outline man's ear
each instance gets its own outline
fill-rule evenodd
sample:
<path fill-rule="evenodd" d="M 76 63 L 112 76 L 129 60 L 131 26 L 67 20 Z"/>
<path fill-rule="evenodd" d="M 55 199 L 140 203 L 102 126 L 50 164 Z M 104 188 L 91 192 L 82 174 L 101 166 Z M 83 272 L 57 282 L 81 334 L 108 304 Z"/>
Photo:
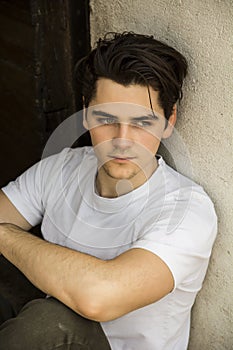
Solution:
<path fill-rule="evenodd" d="M 86 107 L 83 107 L 83 127 L 87 130 L 89 130 L 87 119 L 87 111 Z"/>
<path fill-rule="evenodd" d="M 176 122 L 177 116 L 177 107 L 176 103 L 173 107 L 172 113 L 169 118 L 167 122 L 167 124 L 166 128 L 165 128 L 163 133 L 162 138 L 165 139 L 171 136 L 172 133 Z"/>

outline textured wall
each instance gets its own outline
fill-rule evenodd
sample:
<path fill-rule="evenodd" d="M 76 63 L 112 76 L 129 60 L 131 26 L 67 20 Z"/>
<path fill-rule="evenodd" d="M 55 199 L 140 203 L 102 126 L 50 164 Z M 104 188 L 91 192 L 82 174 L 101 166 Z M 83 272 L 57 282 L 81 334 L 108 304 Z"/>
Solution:
<path fill-rule="evenodd" d="M 219 230 L 206 280 L 193 308 L 191 335 L 189 350 L 228 350 L 233 349 L 233 224 L 233 188 L 232 184 L 233 174 L 233 123 L 232 119 L 233 83 L 233 0 L 227 0 L 156 0 L 107 0 L 91 0 L 91 30 L 92 44 L 100 36 L 107 31 L 116 31 L 131 30 L 141 33 L 151 34 L 177 48 L 187 57 L 189 64 L 189 74 L 184 87 L 184 99 L 179 110 L 179 120 L 177 124 L 177 129 L 190 154 L 193 172 L 192 176 L 195 181 L 202 184 L 213 200 L 219 217 Z M 182 161 L 178 168 L 183 174 L 190 175 Z"/>

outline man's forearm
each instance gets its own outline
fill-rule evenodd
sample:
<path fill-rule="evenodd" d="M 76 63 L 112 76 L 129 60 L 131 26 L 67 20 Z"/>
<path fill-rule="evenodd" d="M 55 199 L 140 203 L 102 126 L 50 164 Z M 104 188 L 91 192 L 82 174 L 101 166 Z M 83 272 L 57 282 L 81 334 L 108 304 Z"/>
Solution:
<path fill-rule="evenodd" d="M 34 285 L 46 293 L 56 298 L 80 314 L 89 318 L 95 319 L 95 316 L 98 312 L 98 294 L 101 293 L 101 287 L 98 292 L 99 284 L 101 284 L 101 274 L 103 274 L 105 261 L 96 258 L 70 249 L 53 244 L 36 237 L 14 225 L 8 224 L 0 224 L 0 252 L 26 276 Z"/>

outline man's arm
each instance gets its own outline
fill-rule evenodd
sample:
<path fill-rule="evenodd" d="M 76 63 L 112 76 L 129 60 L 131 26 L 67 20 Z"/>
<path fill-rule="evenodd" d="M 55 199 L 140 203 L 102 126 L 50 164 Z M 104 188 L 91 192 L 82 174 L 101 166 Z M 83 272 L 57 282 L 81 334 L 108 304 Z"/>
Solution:
<path fill-rule="evenodd" d="M 174 286 L 172 273 L 164 262 L 154 254 L 142 249 L 132 249 L 111 260 L 106 261 L 63 247 L 44 241 L 24 231 L 15 225 L 7 224 L 0 224 L 0 251 L 3 255 L 23 272 L 32 283 L 46 293 L 56 298 L 84 317 L 98 321 L 108 321 L 119 317 L 134 310 L 155 302 L 170 292 Z"/>
<path fill-rule="evenodd" d="M 19 212 L 4 193 L 1 189 L 0 191 L 0 223 L 11 223 L 16 225 L 27 231 L 32 227 L 27 221 Z"/>

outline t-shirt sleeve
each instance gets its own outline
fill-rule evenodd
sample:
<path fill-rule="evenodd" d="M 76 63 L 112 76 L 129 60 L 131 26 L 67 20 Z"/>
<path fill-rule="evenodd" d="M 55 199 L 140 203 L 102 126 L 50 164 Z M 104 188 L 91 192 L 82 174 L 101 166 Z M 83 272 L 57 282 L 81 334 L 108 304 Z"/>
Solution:
<path fill-rule="evenodd" d="M 63 193 L 66 182 L 72 173 L 78 166 L 81 162 L 85 154 L 90 152 L 91 148 L 89 147 L 84 147 L 75 149 L 65 148 L 59 153 L 45 158 L 27 170 L 14 181 L 11 182 L 6 186 L 1 189 L 25 219 L 33 226 L 39 224 L 42 220 L 46 210 L 49 201 L 55 204 L 57 199 L 61 193 Z"/>
<path fill-rule="evenodd" d="M 43 159 L 31 167 L 22 174 L 14 181 L 9 182 L 7 186 L 3 187 L 2 190 L 20 213 L 32 226 L 39 224 L 42 220 L 45 210 L 45 205 L 46 199 L 51 192 L 61 172 L 62 166 L 64 164 L 68 150 L 64 149 L 61 153 Z"/>
<path fill-rule="evenodd" d="M 132 248 L 142 248 L 150 251 L 160 257 L 166 263 L 173 275 L 175 287 L 189 285 L 202 274 L 204 278 L 212 248 L 217 234 L 217 217 L 212 202 L 206 194 L 195 193 L 188 204 L 181 221 L 172 230 L 168 230 L 163 220 L 159 220 L 153 225 L 133 244 Z"/>
<path fill-rule="evenodd" d="M 39 162 L 31 167 L 22 174 L 14 181 L 9 182 L 7 186 L 3 187 L 2 190 L 16 208 L 27 221 L 33 226 L 37 225 L 41 222 L 44 210 L 43 206 L 42 197 L 42 190 L 41 171 L 46 162 Z"/>

